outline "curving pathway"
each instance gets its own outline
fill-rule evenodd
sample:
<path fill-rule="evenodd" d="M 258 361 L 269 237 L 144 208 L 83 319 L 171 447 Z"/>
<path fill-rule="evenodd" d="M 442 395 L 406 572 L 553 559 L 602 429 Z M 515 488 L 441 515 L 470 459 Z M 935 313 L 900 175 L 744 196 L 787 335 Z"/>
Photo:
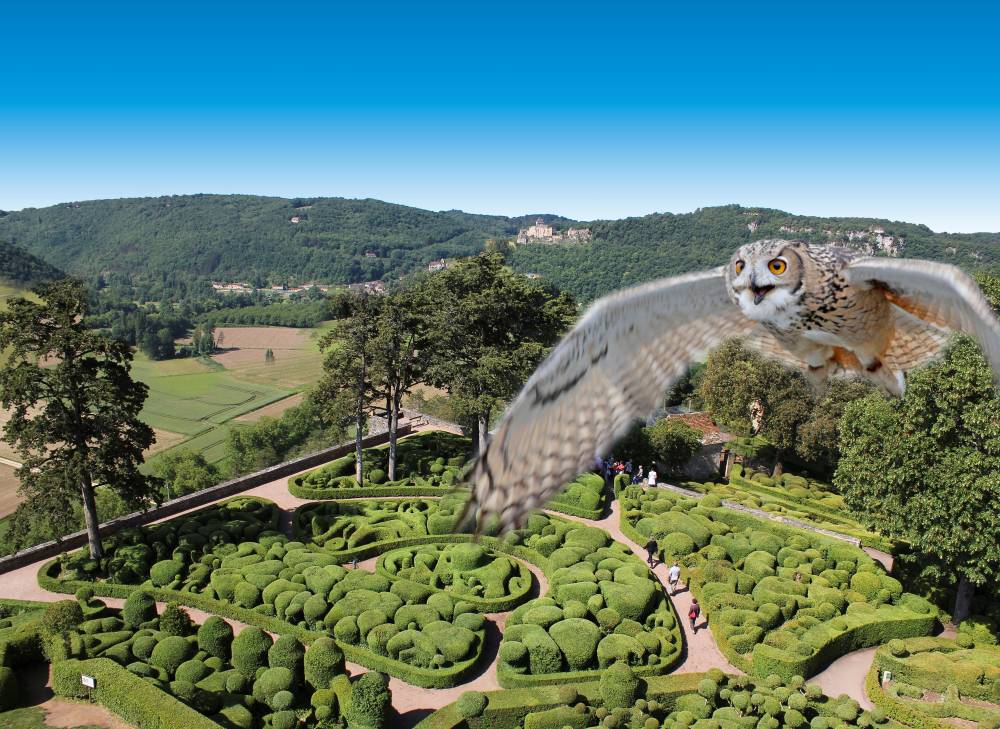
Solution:
<path fill-rule="evenodd" d="M 488 626 L 483 662 L 475 676 L 462 685 L 449 689 L 423 689 L 391 677 L 392 703 L 401 716 L 400 726 L 411 726 L 434 710 L 453 702 L 465 691 L 490 691 L 499 689 L 496 673 L 498 647 L 508 612 L 486 615 Z M 683 655 L 672 673 L 696 673 L 717 667 L 729 673 L 742 673 L 725 658 L 718 648 L 704 618 L 699 623 L 697 633 L 692 631 L 686 616 L 691 603 L 691 592 L 686 587 L 669 597 L 681 622 L 684 639 Z M 871 706 L 864 692 L 864 677 L 870 666 L 875 649 L 863 649 L 841 657 L 813 679 L 830 695 L 848 694 L 866 708 Z M 66 595 L 49 592 L 38 586 L 37 572 L 48 559 L 12 571 L 0 577 L 0 591 L 5 598 L 48 602 L 66 599 Z M 282 511 L 280 529 L 290 536 L 292 515 L 295 509 L 312 501 L 293 496 L 288 489 L 289 480 L 300 474 L 294 474 L 242 492 L 238 495 L 256 496 L 273 501 Z M 645 550 L 624 535 L 620 527 L 620 503 L 612 499 L 605 516 L 597 520 L 589 520 L 549 510 L 550 515 L 602 528 L 645 561 Z M 547 579 L 538 567 L 525 562 L 537 581 L 538 595 L 544 595 L 548 589 Z M 668 565 L 657 563 L 652 570 L 662 585 L 666 584 Z M 193 620 L 200 623 L 213 614 L 186 607 Z M 348 662 L 347 669 L 352 676 L 370 669 Z M 121 607 L 125 600 L 114 598 L 102 598 L 110 607 Z M 359 563 L 359 567 L 374 571 L 376 557 Z M 237 621 L 227 620 L 237 633 L 248 626 Z M 202 509 L 204 505 L 181 513 Z M 158 602 L 161 611 L 166 605 Z M 171 520 L 181 514 L 166 517 Z"/>

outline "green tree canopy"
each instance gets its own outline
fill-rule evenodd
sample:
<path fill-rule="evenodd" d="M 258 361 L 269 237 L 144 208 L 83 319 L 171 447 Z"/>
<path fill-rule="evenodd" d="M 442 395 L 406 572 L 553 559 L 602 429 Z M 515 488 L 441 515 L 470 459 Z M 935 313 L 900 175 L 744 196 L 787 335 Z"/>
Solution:
<path fill-rule="evenodd" d="M 480 448 L 484 445 L 491 414 L 499 410 L 513 397 L 576 316 L 578 308 L 571 297 L 548 286 L 515 273 L 505 266 L 501 254 L 491 253 L 469 259 L 426 279 L 425 292 L 435 304 L 429 328 L 431 356 L 426 375 L 427 381 L 448 391 L 477 424 Z"/>
<path fill-rule="evenodd" d="M 812 391 L 802 374 L 748 349 L 738 340 L 728 340 L 710 353 L 698 379 L 698 393 L 704 404 L 718 422 L 740 431 L 747 432 L 751 431 L 750 410 L 752 402 L 759 400 L 763 407 L 763 419 L 760 434 L 774 446 L 776 451 L 775 476 L 782 472 L 784 456 L 794 449 L 799 428 L 809 417 L 813 407 Z"/>
<path fill-rule="evenodd" d="M 954 618 L 958 621 L 967 614 L 972 585 L 981 585 L 1000 576 L 1000 405 L 987 362 L 973 341 L 962 336 L 948 349 L 940 362 L 912 372 L 903 398 L 891 401 L 876 392 L 847 406 L 840 424 L 842 454 L 834 479 L 851 509 L 866 526 L 910 542 L 915 548 L 943 564 L 948 574 L 960 578 Z"/>
<path fill-rule="evenodd" d="M 668 469 L 676 469 L 682 467 L 697 453 L 701 446 L 701 438 L 699 432 L 680 420 L 665 418 L 660 420 L 646 430 L 650 444 L 658 460 Z"/>
<path fill-rule="evenodd" d="M 871 393 L 875 390 L 873 385 L 864 380 L 853 378 L 834 378 L 829 382 L 806 421 L 799 427 L 796 448 L 797 455 L 818 471 L 831 475 L 839 460 L 840 424 L 842 415 L 847 405 Z"/>
<path fill-rule="evenodd" d="M 24 464 L 18 472 L 24 501 L 14 516 L 15 528 L 27 532 L 34 518 L 70 521 L 73 500 L 82 501 L 91 555 L 98 559 L 102 554 L 95 500 L 95 484 L 111 489 L 129 503 L 142 504 L 155 490 L 138 469 L 143 459 L 142 452 L 154 442 L 153 430 L 138 418 L 147 394 L 147 387 L 130 377 L 132 354 L 127 344 L 85 329 L 87 309 L 86 293 L 82 283 L 67 280 L 40 286 L 36 291 L 39 302 L 16 297 L 8 302 L 8 310 L 0 314 L 0 348 L 10 351 L 7 361 L 0 371 L 0 386 L 3 407 L 12 414 L 4 430 L 6 440 L 16 449 Z"/>

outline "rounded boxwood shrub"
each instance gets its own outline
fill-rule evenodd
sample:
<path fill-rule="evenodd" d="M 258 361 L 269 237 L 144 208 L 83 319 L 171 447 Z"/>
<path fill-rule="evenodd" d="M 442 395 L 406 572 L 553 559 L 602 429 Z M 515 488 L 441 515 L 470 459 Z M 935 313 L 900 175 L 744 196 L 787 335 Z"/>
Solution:
<path fill-rule="evenodd" d="M 137 590 L 127 596 L 120 615 L 126 627 L 134 629 L 141 627 L 143 623 L 149 622 L 157 617 L 155 600 L 147 591 Z"/>
<path fill-rule="evenodd" d="M 167 636 L 157 643 L 149 658 L 149 662 L 153 665 L 164 669 L 168 674 L 173 675 L 181 664 L 193 656 L 196 647 L 182 636 Z"/>
<path fill-rule="evenodd" d="M 186 636 L 194 633 L 194 623 L 186 611 L 177 602 L 172 602 L 167 605 L 159 621 L 160 630 L 170 635 L 177 636 Z"/>
<path fill-rule="evenodd" d="M 604 707 L 610 710 L 621 708 L 630 708 L 634 703 L 639 684 L 639 680 L 629 666 L 622 662 L 616 662 L 601 674 L 600 683 L 600 691 Z"/>
<path fill-rule="evenodd" d="M 185 568 L 184 562 L 173 559 L 159 561 L 151 566 L 149 574 L 151 580 L 154 586 L 161 587 L 170 585 L 173 581 L 179 577 Z"/>
<path fill-rule="evenodd" d="M 75 629 L 83 622 L 84 618 L 82 607 L 76 600 L 62 600 L 49 605 L 45 610 L 41 619 L 40 626 L 43 633 L 50 636 L 58 635 Z"/>
<path fill-rule="evenodd" d="M 232 643 L 232 654 L 231 663 L 240 673 L 249 678 L 254 678 L 258 669 L 267 666 L 267 660 L 268 652 L 273 643 L 272 638 L 260 628 L 255 626 L 249 626 L 236 636 Z"/>
<path fill-rule="evenodd" d="M 391 702 L 391 695 L 389 690 L 387 677 L 381 673 L 372 671 L 364 674 L 353 684 L 351 695 L 351 703 L 347 713 L 348 725 L 377 729 L 383 729 Z"/>
<path fill-rule="evenodd" d="M 175 673 L 176 680 L 181 681 L 186 681 L 194 685 L 211 673 L 210 669 L 207 667 L 203 661 L 196 659 L 191 659 L 180 664 Z"/>
<path fill-rule="evenodd" d="M 273 709 L 275 708 L 273 701 L 279 692 L 287 691 L 291 692 L 295 684 L 293 672 L 286 667 L 265 668 L 254 682 L 252 692 L 254 699 L 265 704 Z"/>
<path fill-rule="evenodd" d="M 294 729 L 298 722 L 298 718 L 296 712 L 292 710 L 275 711 L 271 716 L 271 729 Z"/>
<path fill-rule="evenodd" d="M 343 672 L 344 666 L 344 655 L 334 640 L 327 637 L 321 637 L 314 641 L 305 652 L 304 661 L 304 678 L 315 689 L 327 689 L 334 677 Z"/>
<path fill-rule="evenodd" d="M 268 650 L 268 663 L 271 668 L 282 667 L 289 669 L 298 682 L 303 674 L 303 669 L 305 650 L 300 641 L 293 635 L 286 634 L 279 637 Z"/>
<path fill-rule="evenodd" d="M 463 718 L 468 719 L 475 718 L 481 716 L 485 710 L 488 703 L 486 695 L 481 692 L 475 691 L 467 691 L 460 695 L 457 701 L 457 708 L 459 713 Z"/>
<path fill-rule="evenodd" d="M 222 660 L 229 660 L 234 633 L 231 625 L 223 619 L 217 616 L 211 616 L 198 628 L 197 635 L 198 648 Z"/>
<path fill-rule="evenodd" d="M 148 660 L 157 644 L 156 638 L 150 635 L 139 635 L 134 640 L 131 647 L 133 655 L 141 660 Z"/>
<path fill-rule="evenodd" d="M 386 474 L 384 470 L 377 468 L 371 470 L 368 475 L 368 479 L 370 483 L 377 484 L 382 484 L 386 478 Z"/>

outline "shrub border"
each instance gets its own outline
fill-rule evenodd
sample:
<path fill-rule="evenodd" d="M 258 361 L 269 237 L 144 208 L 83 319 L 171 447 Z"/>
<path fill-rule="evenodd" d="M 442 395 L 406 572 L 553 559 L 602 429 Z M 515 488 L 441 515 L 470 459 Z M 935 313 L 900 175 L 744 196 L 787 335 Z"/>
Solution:
<path fill-rule="evenodd" d="M 774 648 L 763 652 L 775 652 L 773 656 L 762 656 L 759 662 L 765 664 L 756 670 L 758 651 L 764 644 L 756 644 L 751 654 L 741 654 L 735 651 L 721 632 L 716 621 L 710 621 L 709 625 L 716 643 L 723 654 L 732 665 L 749 674 L 761 677 L 777 672 L 786 681 L 796 674 L 808 678 L 815 674 L 823 665 L 851 651 L 884 643 L 890 638 L 917 637 L 924 636 L 931 632 L 937 621 L 936 615 L 924 616 L 912 613 L 912 617 L 866 622 L 841 633 L 810 656 L 797 661 L 784 661 Z M 870 641 L 862 640 L 857 643 L 852 642 L 856 632 L 868 629 L 875 625 L 894 627 L 898 624 L 914 622 L 913 630 L 921 632 L 877 636 Z M 780 533 L 795 529 L 779 523 L 773 523 L 721 507 L 711 507 L 713 511 L 725 516 L 733 522 L 747 526 L 757 526 L 743 520 L 751 520 L 767 529 L 774 529 Z M 627 521 L 625 508 L 620 513 L 620 528 L 623 534 L 637 544 L 642 544 L 646 539 Z M 836 538 L 811 533 L 816 539 L 843 546 Z M 830 646 L 842 646 L 845 642 L 849 647 L 839 652 Z M 700 586 L 691 586 L 692 591 L 700 598 Z M 772 661 L 770 666 L 764 661 Z M 790 671 L 786 676 L 782 671 Z"/>
<path fill-rule="evenodd" d="M 53 689 L 56 694 L 80 699 L 90 697 L 126 722 L 142 729 L 150 728 L 165 729 L 221 729 L 219 724 L 106 657 L 84 660 L 69 659 L 53 663 Z M 92 675 L 96 680 L 96 686 L 88 691 L 82 686 L 80 680 L 81 674 Z"/>
<path fill-rule="evenodd" d="M 488 700 L 487 706 L 482 716 L 465 719 L 458 711 L 457 702 L 453 702 L 425 717 L 414 729 L 516 729 L 527 714 L 565 705 L 558 697 L 560 686 L 536 686 L 484 692 Z M 702 673 L 688 673 L 655 676 L 645 679 L 647 699 L 653 699 L 673 710 L 678 697 L 697 691 L 698 683 L 708 674 Z M 571 685 L 592 705 L 602 705 L 599 681 L 589 681 Z"/>

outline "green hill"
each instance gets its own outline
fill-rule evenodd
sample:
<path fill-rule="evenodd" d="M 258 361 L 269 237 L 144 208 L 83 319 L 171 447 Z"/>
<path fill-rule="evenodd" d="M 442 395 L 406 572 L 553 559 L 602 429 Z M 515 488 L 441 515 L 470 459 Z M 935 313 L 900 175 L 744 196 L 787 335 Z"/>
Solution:
<path fill-rule="evenodd" d="M 59 278 L 63 275 L 60 271 L 46 262 L 19 247 L 0 240 L 0 282 L 12 285 L 19 288 L 26 288 L 38 282 Z"/>
<path fill-rule="evenodd" d="M 229 281 L 262 278 L 269 281 L 343 283 L 396 277 L 424 267 L 433 259 L 466 256 L 479 252 L 488 238 L 512 236 L 534 216 L 519 218 L 468 214 L 458 211 L 434 212 L 372 200 L 350 200 L 338 198 L 290 199 L 237 195 L 194 195 L 151 198 L 88 201 L 9 213 L 0 218 L 0 239 L 13 242 L 71 273 L 88 278 L 106 272 L 147 275 L 184 274 Z M 546 216 L 546 220 L 561 221 L 557 216 Z"/>
<path fill-rule="evenodd" d="M 898 255 L 950 262 L 972 271 L 979 268 L 1000 269 L 1000 233 L 939 234 L 922 225 L 869 218 L 824 218 L 792 215 L 781 211 L 732 205 L 701 209 L 689 214 L 658 214 L 612 221 L 597 221 L 590 224 L 594 241 L 583 244 L 547 245 L 528 244 L 516 247 L 511 260 L 518 271 L 538 273 L 586 302 L 619 288 L 666 276 L 704 269 L 725 263 L 737 247 L 749 241 L 769 237 L 804 239 L 816 242 L 837 242 L 881 254 L 896 246 Z"/>
<path fill-rule="evenodd" d="M 110 273 L 160 283 L 189 278 L 284 283 L 346 283 L 382 278 L 389 281 L 425 267 L 432 259 L 469 256 L 481 250 L 487 238 L 509 239 L 538 216 L 508 217 L 470 214 L 459 211 L 435 212 L 377 201 L 334 198 L 295 199 L 234 195 L 195 195 L 152 198 L 89 201 L 9 213 L 0 217 L 0 240 L 7 240 L 73 274 L 87 278 Z M 765 236 L 841 242 L 882 254 L 893 248 L 901 255 L 953 262 L 968 269 L 1000 267 L 1000 234 L 939 234 L 922 225 L 869 218 L 823 218 L 792 215 L 781 211 L 732 205 L 701 209 L 687 214 L 659 214 L 586 224 L 593 232 L 592 242 L 555 245 L 528 244 L 516 247 L 509 258 L 517 271 L 540 274 L 586 301 L 621 287 L 660 277 L 720 265 L 742 243 Z M 576 222 L 547 214 L 544 219 L 562 229 Z"/>

